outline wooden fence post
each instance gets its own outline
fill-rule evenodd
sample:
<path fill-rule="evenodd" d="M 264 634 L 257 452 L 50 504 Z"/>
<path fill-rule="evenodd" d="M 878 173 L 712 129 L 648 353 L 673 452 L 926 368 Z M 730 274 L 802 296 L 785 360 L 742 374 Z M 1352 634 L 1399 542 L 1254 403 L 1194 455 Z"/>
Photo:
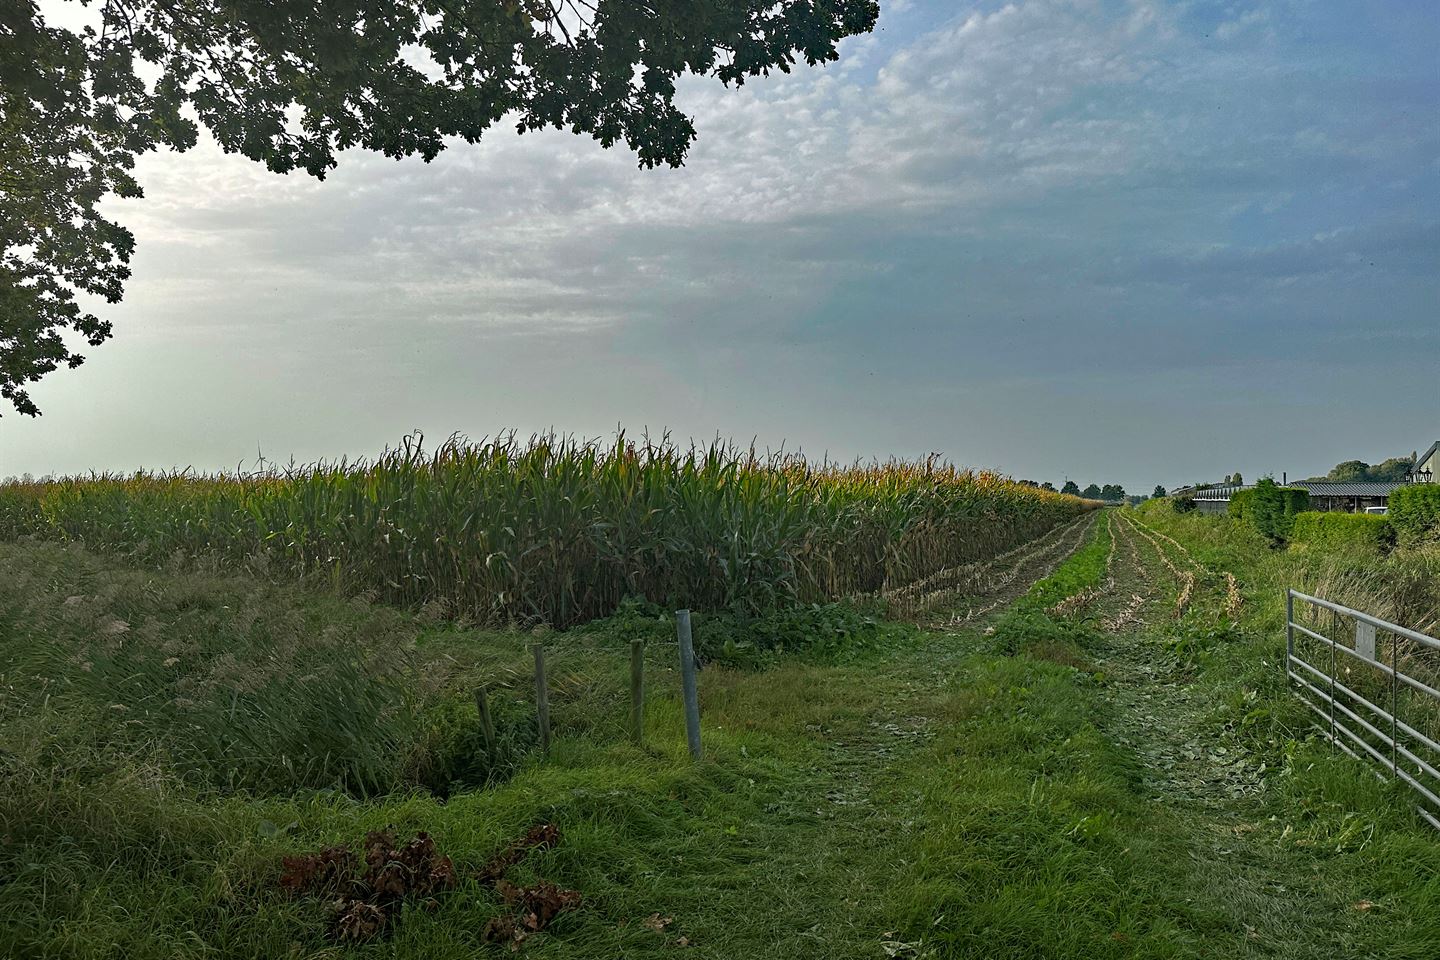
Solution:
<path fill-rule="evenodd" d="M 631 738 L 634 743 L 639 744 L 643 741 L 644 695 L 644 642 L 640 640 L 631 640 L 631 707 L 630 728 Z"/>
<path fill-rule="evenodd" d="M 488 695 L 487 688 L 483 685 L 476 688 L 474 695 L 478 711 L 481 730 L 488 751 L 493 755 L 496 748 L 496 735 L 488 701 Z"/>

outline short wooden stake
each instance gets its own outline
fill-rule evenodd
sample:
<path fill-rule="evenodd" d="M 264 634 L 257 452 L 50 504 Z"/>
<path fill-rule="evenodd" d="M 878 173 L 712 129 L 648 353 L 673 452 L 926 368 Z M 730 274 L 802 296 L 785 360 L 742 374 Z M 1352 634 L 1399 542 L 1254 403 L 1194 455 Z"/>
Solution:
<path fill-rule="evenodd" d="M 644 671 L 644 642 L 640 640 L 631 640 L 631 705 L 630 728 L 631 738 L 634 743 L 639 744 L 643 741 L 644 691 L 643 675 Z"/>
<path fill-rule="evenodd" d="M 677 629 L 680 651 L 684 707 L 688 745 L 692 758 L 699 760 L 701 756 L 700 723 L 696 666 L 692 638 L 690 611 L 686 609 L 677 611 Z"/>
<path fill-rule="evenodd" d="M 485 686 L 476 687 L 474 694 L 478 712 L 481 731 L 488 751 L 493 754 L 496 748 L 496 735 L 488 701 L 488 693 Z"/>
<path fill-rule="evenodd" d="M 550 744 L 550 726 L 548 696 L 545 669 L 544 648 L 542 643 L 534 643 L 532 647 L 535 664 L 535 678 L 537 702 L 537 721 L 542 752 L 548 755 Z"/>

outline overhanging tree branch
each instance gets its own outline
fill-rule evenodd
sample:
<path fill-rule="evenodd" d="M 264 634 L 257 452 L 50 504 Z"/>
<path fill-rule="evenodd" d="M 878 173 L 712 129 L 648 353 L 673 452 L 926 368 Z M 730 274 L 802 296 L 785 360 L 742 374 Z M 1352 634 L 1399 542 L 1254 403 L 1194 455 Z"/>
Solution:
<path fill-rule="evenodd" d="M 98 347 L 111 336 L 110 324 L 80 306 L 81 296 L 120 301 L 135 241 L 129 231 L 97 212 L 103 197 L 142 195 L 131 173 L 137 155 L 163 147 L 184 151 L 195 144 L 202 124 L 227 152 L 238 152 L 282 174 L 298 167 L 319 178 L 335 165 L 338 151 L 358 145 L 393 157 L 438 155 L 449 137 L 475 143 L 495 122 L 512 115 L 520 132 L 552 126 L 591 136 L 607 147 L 624 140 L 643 167 L 682 164 L 695 135 L 693 123 L 672 101 L 681 74 L 711 75 L 728 84 L 779 69 L 834 60 L 842 38 L 872 29 L 879 11 L 872 0 L 103 0 L 98 30 L 50 27 L 33 0 L 6 0 L 0 7 L 0 396 L 25 415 L 39 414 L 26 388 L 59 367 L 81 364 L 73 339 Z M 428 76 L 410 62 L 417 48 L 438 66 L 438 76 Z"/>

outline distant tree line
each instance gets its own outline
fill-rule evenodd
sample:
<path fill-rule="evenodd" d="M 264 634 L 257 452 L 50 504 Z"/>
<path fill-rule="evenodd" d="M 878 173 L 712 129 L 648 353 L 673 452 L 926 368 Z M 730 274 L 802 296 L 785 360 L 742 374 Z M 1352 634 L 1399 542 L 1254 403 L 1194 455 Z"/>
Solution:
<path fill-rule="evenodd" d="M 1075 480 L 1066 480 L 1057 492 L 1084 498 L 1114 503 L 1127 502 L 1136 504 L 1152 498 L 1165 498 L 1168 494 L 1167 489 L 1162 485 L 1157 484 L 1149 496 L 1143 494 L 1129 495 L 1121 484 L 1108 484 L 1100 485 L 1092 483 L 1082 489 Z M 1021 483 L 1053 492 L 1058 489 L 1051 483 L 1022 480 Z M 1225 482 L 1243 483 L 1239 472 L 1227 477 Z"/>
<path fill-rule="evenodd" d="M 1127 495 L 1122 485 L 1116 484 L 1106 484 L 1102 486 L 1092 483 L 1082 490 L 1074 480 L 1066 480 L 1059 492 L 1085 498 L 1110 502 L 1121 502 L 1127 500 Z M 1046 483 L 1042 487 L 1052 490 L 1056 489 L 1052 484 Z"/>
<path fill-rule="evenodd" d="M 1312 477 L 1310 481 L 1321 482 L 1403 482 L 1412 470 L 1418 457 L 1415 452 L 1408 456 L 1393 457 L 1373 466 L 1361 460 L 1350 460 L 1339 463 L 1323 477 Z"/>

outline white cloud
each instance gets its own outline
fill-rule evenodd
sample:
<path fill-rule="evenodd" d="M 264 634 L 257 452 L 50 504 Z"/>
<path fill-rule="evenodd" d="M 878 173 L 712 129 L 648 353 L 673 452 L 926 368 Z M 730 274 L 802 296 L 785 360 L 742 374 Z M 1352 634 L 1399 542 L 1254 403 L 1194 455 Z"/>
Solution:
<path fill-rule="evenodd" d="M 46 428 L 89 438 L 58 464 L 40 427 L 12 429 L 8 456 L 37 471 L 124 462 L 160 397 L 200 384 L 168 459 L 187 463 L 201 422 L 220 439 L 268 430 L 270 399 L 234 393 L 249 382 L 284 393 L 282 409 L 314 410 L 266 445 L 272 453 L 358 452 L 438 411 L 475 408 L 455 425 L 478 435 L 505 425 L 603 428 L 618 421 L 763 431 L 851 452 L 882 452 L 908 401 L 935 412 L 907 433 L 979 461 L 1020 466 L 999 448 L 1007 407 L 975 408 L 991 383 L 1015 404 L 1052 404 L 1055 433 L 1035 434 L 1044 418 L 1014 413 L 1020 447 L 1064 445 L 1077 436 L 1076 377 L 1129 382 L 1127 370 L 1235 369 L 1229 346 L 1197 331 L 1258 325 L 1313 331 L 1366 299 L 1389 298 L 1376 327 L 1401 335 L 1428 291 L 1412 264 L 1434 240 L 1436 163 L 1440 137 L 1424 111 L 1430 95 L 1393 55 L 1336 52 L 1311 39 L 1322 4 L 1266 18 L 1267 7 L 1104 0 L 1046 0 L 963 6 L 940 2 L 887 3 L 881 33 L 846 42 L 841 62 L 727 89 L 703 79 L 685 82 L 681 96 L 701 132 L 686 169 L 639 171 L 628 153 L 554 131 L 516 137 L 501 125 L 478 146 L 457 145 L 430 164 L 353 153 L 326 182 L 278 176 L 210 147 L 141 162 L 147 199 L 115 205 L 141 244 L 127 303 L 112 312 L 122 341 L 97 351 L 92 365 L 41 384 Z M 1335 253 L 1383 249 L 1382 266 L 1360 272 Z M 98 383 L 111 392 L 100 426 L 85 417 Z M 963 380 L 965 410 L 936 407 Z M 1309 238 L 1344 228 L 1345 243 Z M 206 397 L 205 383 L 226 384 L 230 393 Z M 1323 349 L 1319 334 L 1293 348 Z"/>

